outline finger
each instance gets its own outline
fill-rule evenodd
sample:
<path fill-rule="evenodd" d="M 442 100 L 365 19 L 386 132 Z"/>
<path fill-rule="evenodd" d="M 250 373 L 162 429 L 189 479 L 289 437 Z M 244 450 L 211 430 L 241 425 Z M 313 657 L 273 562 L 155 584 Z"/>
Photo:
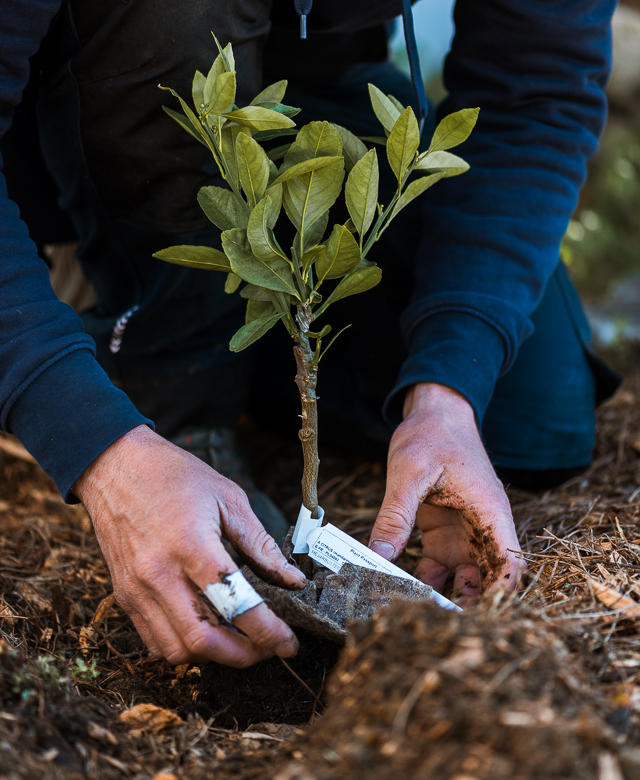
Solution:
<path fill-rule="evenodd" d="M 479 568 L 481 590 L 497 587 L 506 587 L 515 588 L 521 568 L 521 564 L 517 556 L 520 548 L 508 500 L 503 487 L 496 478 L 488 488 L 475 490 L 472 498 L 467 500 L 459 509 L 459 513 L 469 537 L 469 556 Z M 435 495 L 430 498 L 431 503 L 440 503 L 440 496 Z"/>
<path fill-rule="evenodd" d="M 291 628 L 279 618 L 263 603 L 234 618 L 233 622 L 251 639 L 254 644 L 282 657 L 290 657 L 297 652 L 298 642 Z M 204 590 L 208 584 L 219 582 L 221 577 L 238 570 L 238 567 L 226 551 L 220 539 L 214 536 L 207 540 L 207 547 L 201 547 L 196 554 L 185 561 L 185 572 L 198 587 Z M 166 598 L 163 603 L 164 608 L 171 611 L 170 620 L 176 629 L 181 618 L 180 611 L 174 607 L 174 598 L 170 602 Z M 182 629 L 179 634 L 185 638 Z"/>
<path fill-rule="evenodd" d="M 391 468 L 391 462 L 387 478 L 387 484 L 384 498 L 370 537 L 369 547 L 388 560 L 394 560 L 405 548 L 415 523 L 417 511 L 424 497 L 428 491 L 422 489 L 412 480 L 407 478 L 405 470 L 395 467 Z"/>
<path fill-rule="evenodd" d="M 288 563 L 275 541 L 266 531 L 252 510 L 244 492 L 235 490 L 223 503 L 221 510 L 225 536 L 252 571 L 266 582 L 290 589 L 303 589 L 306 584 L 306 577 L 298 568 Z"/>
<path fill-rule="evenodd" d="M 151 655 L 161 658 L 163 654 L 159 644 L 156 639 L 151 630 L 142 616 L 137 610 L 129 609 L 127 613 L 148 650 Z"/>
<path fill-rule="evenodd" d="M 480 574 L 477 566 L 473 565 L 462 565 L 457 568 L 454 577 L 452 599 L 461 606 L 470 605 L 476 602 L 478 598 L 480 590 Z"/>
<path fill-rule="evenodd" d="M 414 575 L 417 579 L 426 584 L 431 586 L 436 590 L 440 592 L 445 583 L 449 573 L 449 568 L 432 559 L 424 557 L 418 564 L 415 570 Z"/>
<path fill-rule="evenodd" d="M 172 582 L 171 598 L 160 598 L 156 601 L 151 599 L 144 606 L 144 616 L 160 645 L 164 657 L 174 665 L 196 661 L 211 661 L 243 669 L 265 658 L 265 648 L 257 645 L 246 636 L 220 625 L 213 614 L 200 599 L 194 586 L 184 580 L 177 579 Z M 291 630 L 285 627 L 290 635 Z"/>
<path fill-rule="evenodd" d="M 298 640 L 290 628 L 269 609 L 266 604 L 262 603 L 235 617 L 233 623 L 245 633 L 257 645 L 268 650 L 281 658 L 288 658 L 296 655 L 299 648 Z M 282 638 L 282 625 L 287 628 L 287 637 Z"/>

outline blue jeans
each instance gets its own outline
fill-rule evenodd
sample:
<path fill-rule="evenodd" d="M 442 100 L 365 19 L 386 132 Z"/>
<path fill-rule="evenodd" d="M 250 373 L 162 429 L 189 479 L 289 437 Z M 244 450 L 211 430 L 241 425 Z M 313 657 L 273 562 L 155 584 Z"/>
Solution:
<path fill-rule="evenodd" d="M 228 340 L 244 322 L 244 300 L 224 293 L 224 276 L 176 267 L 151 258 L 155 251 L 174 244 L 220 244 L 219 232 L 201 214 L 195 196 L 200 186 L 220 182 L 208 154 L 161 111 L 161 104 L 173 105 L 173 99 L 156 88 L 157 83 L 173 87 L 188 99 L 194 70 L 206 70 L 214 55 L 210 29 L 233 43 L 241 79 L 238 101 L 250 99 L 262 86 L 261 58 L 269 26 L 269 3 L 264 0 L 193 0 L 188 6 L 155 0 L 67 2 L 53 24 L 33 71 L 41 74 L 31 107 L 25 104 L 19 114 L 35 125 L 50 190 L 59 192 L 59 205 L 80 241 L 79 258 L 98 295 L 98 307 L 83 314 L 86 329 L 96 340 L 98 359 L 114 381 L 129 394 L 142 413 L 154 419 L 161 434 L 172 435 L 187 424 L 230 425 L 246 410 L 268 419 L 282 414 L 296 428 L 298 401 L 292 379 L 295 369 L 284 331 L 276 329 L 254 347 L 237 355 L 228 351 Z M 614 390 L 618 379 L 591 353 L 588 328 L 579 301 L 563 266 L 559 265 L 534 316 L 535 332 L 522 346 L 513 367 L 498 382 L 481 431 L 493 464 L 502 469 L 541 471 L 570 469 L 588 465 L 594 443 L 594 405 Z M 391 433 L 380 412 L 406 354 L 397 320 L 409 301 L 411 270 L 418 236 L 417 213 L 407 208 L 375 249 L 375 258 L 384 270 L 385 284 L 335 309 L 334 328 L 351 321 L 357 324 L 340 338 L 320 368 L 321 439 L 382 457 Z M 414 100 L 410 82 L 386 61 L 351 67 L 327 83 L 296 83 L 296 73 L 279 73 L 278 52 L 266 50 L 268 78 L 289 77 L 288 103 L 302 107 L 297 123 L 328 118 L 366 136 L 380 133 L 369 104 L 366 85 L 370 80 L 408 105 Z M 13 133 L 2 146 L 19 174 L 20 142 L 30 135 Z M 133 309 L 118 352 L 109 348 L 117 319 Z M 19 182 L 7 170 L 10 190 L 20 200 Z M 34 218 L 33 233 L 46 241 Z M 27 198 L 37 185 L 29 180 Z"/>

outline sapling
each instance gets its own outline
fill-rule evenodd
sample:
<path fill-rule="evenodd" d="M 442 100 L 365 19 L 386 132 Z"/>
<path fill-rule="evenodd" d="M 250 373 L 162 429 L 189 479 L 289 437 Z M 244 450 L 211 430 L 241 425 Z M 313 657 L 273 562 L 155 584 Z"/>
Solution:
<path fill-rule="evenodd" d="M 445 117 L 438 125 L 427 150 L 420 153 L 420 130 L 413 110 L 369 84 L 371 105 L 384 131 L 384 137 L 360 139 L 346 129 L 326 121 L 314 121 L 297 130 L 292 119 L 300 110 L 283 103 L 287 82 L 283 80 L 265 88 L 247 107 L 236 106 L 236 73 L 231 43 L 223 49 L 214 37 L 219 53 L 206 77 L 197 70 L 193 80 L 193 110 L 174 90 L 168 89 L 181 103 L 183 115 L 165 106 L 165 111 L 210 151 L 227 187 L 204 186 L 197 195 L 204 213 L 221 232 L 222 251 L 208 246 L 175 246 L 159 251 L 154 257 L 180 265 L 227 273 L 225 290 L 247 300 L 245 325 L 231 338 L 230 349 L 236 353 L 248 347 L 281 321 L 292 339 L 302 408 L 300 436 L 304 459 L 301 499 L 313 518 L 318 518 L 318 419 L 316 390 L 319 363 L 344 328 L 327 343 L 331 325 L 315 325 L 337 301 L 372 288 L 381 281 L 381 268 L 367 258 L 372 247 L 403 208 L 441 179 L 466 172 L 470 165 L 447 150 L 465 141 L 475 125 L 479 109 L 465 109 Z M 378 204 L 379 172 L 376 145 L 386 146 L 386 157 L 398 184 L 388 205 Z M 291 246 L 286 251 L 274 231 L 283 210 L 297 232 Z M 330 211 L 342 194 L 350 217 L 345 224 L 329 225 Z M 288 141 L 273 148 L 275 138 Z M 375 143 L 369 150 L 364 141 Z"/>

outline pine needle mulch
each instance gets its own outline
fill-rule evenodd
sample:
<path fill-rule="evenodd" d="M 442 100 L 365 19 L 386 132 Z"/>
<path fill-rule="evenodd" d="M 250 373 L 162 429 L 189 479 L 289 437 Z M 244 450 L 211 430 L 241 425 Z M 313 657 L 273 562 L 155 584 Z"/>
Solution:
<path fill-rule="evenodd" d="M 244 731 L 217 728 L 216 715 L 202 699 L 198 666 L 171 667 L 149 657 L 128 620 L 112 599 L 109 576 L 83 508 L 64 505 L 49 480 L 10 437 L 2 436 L 0 446 L 0 777 L 13 778 L 184 778 L 269 778 L 305 748 L 305 730 L 281 724 L 259 723 Z M 615 398 L 600 410 L 598 443 L 592 467 L 575 480 L 542 495 L 512 491 L 510 496 L 528 570 L 520 597 L 530 609 L 527 614 L 546 629 L 562 632 L 571 654 L 598 687 L 598 694 L 617 715 L 619 740 L 636 745 L 640 707 L 640 411 L 640 378 L 629 380 Z M 325 452 L 322 465 L 321 501 L 332 522 L 365 539 L 385 491 L 382 465 Z M 261 465 L 260 481 L 294 519 L 299 503 L 299 456 L 295 443 L 274 444 Z M 401 562 L 410 569 L 419 552 L 417 537 L 412 540 Z M 500 615 L 508 622 L 523 606 L 500 604 Z M 615 774 L 600 774 L 601 780 L 620 780 Z"/>

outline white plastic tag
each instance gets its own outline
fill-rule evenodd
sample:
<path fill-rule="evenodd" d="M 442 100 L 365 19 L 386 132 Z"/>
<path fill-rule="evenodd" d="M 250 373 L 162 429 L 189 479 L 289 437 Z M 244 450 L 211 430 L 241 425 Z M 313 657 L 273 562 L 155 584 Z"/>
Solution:
<path fill-rule="evenodd" d="M 418 580 L 356 540 L 340 529 L 330 524 L 320 528 L 316 528 L 310 531 L 306 538 L 309 549 L 309 555 L 314 561 L 338 574 L 345 562 L 405 579 L 416 581 Z M 462 611 L 460 607 L 433 590 L 432 595 L 432 600 L 442 608 L 457 611 Z"/>
<path fill-rule="evenodd" d="M 204 593 L 216 608 L 220 614 L 230 621 L 237 616 L 262 603 L 263 599 L 246 579 L 240 570 L 227 575 L 218 582 L 208 584 L 204 589 Z"/>
<path fill-rule="evenodd" d="M 309 510 L 302 504 L 298 517 L 292 538 L 293 545 L 294 545 L 293 553 L 309 553 L 309 548 L 307 541 L 307 536 L 313 530 L 321 526 L 324 516 L 324 510 L 318 506 L 318 512 L 319 518 L 313 519 Z"/>

